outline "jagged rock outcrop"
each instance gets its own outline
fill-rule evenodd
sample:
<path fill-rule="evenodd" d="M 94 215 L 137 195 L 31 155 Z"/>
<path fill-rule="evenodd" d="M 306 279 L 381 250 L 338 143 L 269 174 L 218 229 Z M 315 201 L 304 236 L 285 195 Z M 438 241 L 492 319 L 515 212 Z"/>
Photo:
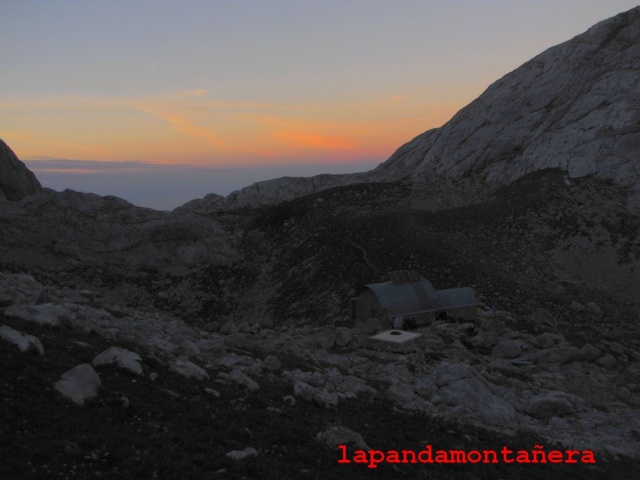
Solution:
<path fill-rule="evenodd" d="M 4 199 L 12 201 L 18 201 L 28 195 L 42 192 L 43 188 L 34 175 L 16 155 L 6 143 L 0 139 L 0 200 Z"/>

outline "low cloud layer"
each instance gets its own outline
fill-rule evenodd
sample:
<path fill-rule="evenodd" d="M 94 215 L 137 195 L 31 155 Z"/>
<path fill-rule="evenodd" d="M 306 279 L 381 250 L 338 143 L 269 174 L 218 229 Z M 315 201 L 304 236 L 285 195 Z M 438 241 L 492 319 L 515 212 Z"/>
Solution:
<path fill-rule="evenodd" d="M 120 197 L 136 205 L 162 210 L 170 210 L 196 198 L 200 198 L 210 193 L 225 195 L 259 181 L 286 176 L 310 176 L 322 173 L 350 173 L 371 170 L 378 162 L 343 164 L 312 164 L 259 166 L 240 168 L 219 168 L 184 165 L 163 165 L 140 162 L 114 162 L 58 159 L 26 160 L 26 164 L 36 175 L 43 186 L 59 191 L 69 188 L 73 190 Z"/>

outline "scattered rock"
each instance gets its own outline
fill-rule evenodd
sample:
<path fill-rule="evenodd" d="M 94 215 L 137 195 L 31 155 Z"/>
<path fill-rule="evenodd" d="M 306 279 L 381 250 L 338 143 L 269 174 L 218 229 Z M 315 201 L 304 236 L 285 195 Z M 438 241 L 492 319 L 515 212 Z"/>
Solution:
<path fill-rule="evenodd" d="M 444 386 L 454 381 L 474 376 L 479 374 L 469 365 L 464 363 L 457 362 L 443 361 L 436 367 L 431 376 L 433 383 L 439 387 Z"/>
<path fill-rule="evenodd" d="M 505 358 L 509 359 L 514 358 L 518 356 L 522 353 L 522 341 L 513 339 L 506 339 L 501 341 L 491 350 L 491 356 L 495 358 Z"/>
<path fill-rule="evenodd" d="M 4 313 L 7 317 L 36 323 L 40 325 L 45 325 L 59 327 L 68 322 L 70 315 L 70 311 L 59 305 L 55 305 L 51 303 L 36 305 L 16 304 L 6 308 Z"/>
<path fill-rule="evenodd" d="M 429 412 L 433 410 L 433 405 L 422 397 L 417 395 L 412 385 L 401 383 L 390 385 L 387 391 L 388 397 L 399 407 L 408 410 L 414 410 L 418 411 Z"/>
<path fill-rule="evenodd" d="M 346 370 L 351 367 L 351 363 L 349 359 L 345 356 L 337 354 L 331 354 L 323 350 L 318 350 L 312 356 L 319 364 L 331 367 L 337 367 L 341 369 Z"/>
<path fill-rule="evenodd" d="M 0 307 L 2 307 L 17 303 L 25 303 L 34 304 L 38 302 L 43 292 L 43 288 L 41 284 L 34 279 L 31 275 L 25 274 L 18 274 L 4 273 L 0 272 Z"/>
<path fill-rule="evenodd" d="M 528 400 L 523 410 L 528 414 L 539 419 L 546 419 L 555 416 L 561 416 L 570 413 L 574 410 L 574 406 L 569 400 L 566 395 L 560 392 L 552 392 L 544 394 L 536 395 Z"/>
<path fill-rule="evenodd" d="M 492 332 L 500 335 L 504 332 L 505 328 L 505 323 L 498 318 L 494 317 L 490 317 L 482 320 L 481 325 L 484 330 L 488 332 Z"/>
<path fill-rule="evenodd" d="M 263 368 L 268 371 L 275 373 L 279 373 L 282 369 L 282 365 L 279 359 L 272 355 L 268 355 L 270 356 L 265 357 L 262 363 Z"/>
<path fill-rule="evenodd" d="M 357 377 L 347 374 L 336 389 L 344 394 L 348 398 L 355 398 L 366 399 L 374 397 L 378 392 L 371 386 L 367 385 L 365 381 Z"/>
<path fill-rule="evenodd" d="M 583 345 L 578 354 L 578 358 L 583 361 L 589 362 L 593 362 L 597 360 L 597 359 L 601 357 L 601 352 L 596 347 L 589 343 Z"/>
<path fill-rule="evenodd" d="M 533 357 L 537 365 L 546 365 L 557 364 L 561 365 L 569 362 L 579 357 L 579 351 L 576 347 L 570 346 L 568 347 L 562 347 L 548 348 L 535 353 Z"/>
<path fill-rule="evenodd" d="M 228 380 L 229 379 L 253 392 L 258 391 L 260 388 L 259 384 L 250 378 L 239 369 L 233 369 L 228 376 Z"/>
<path fill-rule="evenodd" d="M 80 364 L 62 375 L 61 379 L 55 383 L 54 388 L 70 400 L 79 405 L 83 405 L 85 401 L 96 396 L 101 386 L 101 382 L 100 378 L 90 364 Z"/>
<path fill-rule="evenodd" d="M 336 345 L 340 347 L 345 347 L 352 341 L 353 337 L 351 329 L 344 327 L 338 327 L 335 331 L 335 335 L 334 340 Z"/>
<path fill-rule="evenodd" d="M 242 450 L 233 450 L 227 453 L 226 456 L 234 460 L 238 461 L 243 460 L 249 457 L 259 455 L 256 449 L 252 447 L 247 447 Z"/>
<path fill-rule="evenodd" d="M 8 326 L 0 326 L 0 338 L 14 344 L 23 352 L 34 351 L 40 355 L 44 355 L 44 349 L 41 342 L 37 337 L 17 331 Z"/>
<path fill-rule="evenodd" d="M 428 376 L 424 376 L 417 379 L 414 386 L 416 392 L 425 399 L 430 400 L 436 392 L 437 392 L 438 388 L 432 380 Z"/>
<path fill-rule="evenodd" d="M 597 364 L 609 370 L 615 367 L 617 362 L 615 358 L 610 354 L 607 353 L 596 361 Z"/>
<path fill-rule="evenodd" d="M 332 392 L 331 393 L 324 390 L 317 389 L 306 383 L 301 381 L 295 381 L 293 387 L 294 395 L 308 402 L 316 404 L 325 407 L 335 406 L 339 403 L 339 398 L 337 394 Z"/>
<path fill-rule="evenodd" d="M 252 357 L 245 355 L 238 355 L 234 353 L 229 354 L 223 357 L 218 360 L 219 363 L 229 368 L 233 367 L 234 365 L 249 366 L 253 364 L 254 360 Z"/>
<path fill-rule="evenodd" d="M 609 343 L 609 350 L 613 353 L 620 355 L 624 354 L 624 348 L 620 343 L 613 341 Z"/>
<path fill-rule="evenodd" d="M 98 355 L 93 359 L 92 364 L 95 368 L 102 366 L 111 365 L 115 365 L 121 368 L 129 371 L 137 375 L 143 375 L 143 370 L 140 355 L 120 347 L 113 346 Z"/>
<path fill-rule="evenodd" d="M 209 379 L 209 376 L 204 369 L 193 363 L 188 360 L 182 358 L 178 358 L 171 363 L 169 369 L 179 374 L 188 378 L 193 378 L 200 381 L 207 379 Z"/>
<path fill-rule="evenodd" d="M 601 313 L 601 309 L 596 303 L 592 302 L 588 302 L 586 305 L 586 308 L 588 312 L 596 314 L 600 314 Z"/>
<path fill-rule="evenodd" d="M 233 319 L 230 319 L 221 327 L 219 333 L 222 334 L 226 335 L 235 334 L 239 333 L 239 328 L 238 326 Z"/>
<path fill-rule="evenodd" d="M 481 331 L 476 335 L 469 340 L 469 342 L 474 348 L 481 349 L 490 349 L 494 347 L 498 343 L 500 339 L 498 335 L 494 332 Z"/>
<path fill-rule="evenodd" d="M 585 310 L 586 309 L 585 305 L 575 301 L 572 301 L 570 304 L 570 308 L 575 311 L 577 312 L 581 312 Z"/>
<path fill-rule="evenodd" d="M 345 445 L 352 446 L 359 449 L 368 450 L 371 448 L 364 442 L 362 435 L 344 426 L 332 426 L 324 431 L 317 434 L 316 440 L 324 444 L 328 447 L 334 449 L 341 445 Z"/>
<path fill-rule="evenodd" d="M 529 314 L 527 319 L 531 327 L 534 332 L 556 332 L 558 327 L 556 318 L 552 314 L 546 310 L 542 309 L 538 309 Z"/>
<path fill-rule="evenodd" d="M 382 324 L 379 319 L 375 318 L 370 318 L 363 322 L 359 322 L 355 325 L 354 330 L 359 333 L 366 336 L 373 335 L 379 332 L 384 329 Z"/>
<path fill-rule="evenodd" d="M 213 388 L 205 387 L 204 389 L 205 393 L 214 397 L 215 398 L 221 398 L 221 394 Z"/>
<path fill-rule="evenodd" d="M 477 419 L 483 423 L 495 426 L 507 425 L 515 419 L 516 411 L 514 407 L 501 398 L 493 394 L 487 387 L 486 383 L 477 377 L 468 377 L 449 381 L 437 391 L 431 400 L 434 405 L 444 404 L 450 407 L 461 407 L 468 417 Z"/>

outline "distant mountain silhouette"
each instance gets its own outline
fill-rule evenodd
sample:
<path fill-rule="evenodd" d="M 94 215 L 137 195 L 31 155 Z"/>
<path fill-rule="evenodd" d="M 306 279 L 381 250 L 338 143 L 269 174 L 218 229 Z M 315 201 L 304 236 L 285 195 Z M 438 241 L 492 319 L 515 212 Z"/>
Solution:
<path fill-rule="evenodd" d="M 42 187 L 32 172 L 18 158 L 8 145 L 4 141 L 0 139 L 0 199 L 4 198 L 8 200 L 16 201 L 21 199 L 25 196 L 43 191 Z"/>

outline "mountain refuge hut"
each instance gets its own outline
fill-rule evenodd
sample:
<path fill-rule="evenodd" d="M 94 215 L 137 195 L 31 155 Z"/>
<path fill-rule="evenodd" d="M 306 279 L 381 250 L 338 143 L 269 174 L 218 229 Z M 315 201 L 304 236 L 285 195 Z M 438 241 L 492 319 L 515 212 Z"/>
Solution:
<path fill-rule="evenodd" d="M 351 316 L 354 321 L 365 321 L 371 318 L 377 318 L 381 320 L 392 328 L 409 328 L 430 323 L 437 318 L 449 316 L 464 319 L 475 319 L 477 314 L 477 303 L 473 289 L 468 287 L 439 290 L 435 290 L 431 283 L 414 271 L 402 270 L 387 273 L 391 281 L 366 285 L 361 291 L 359 297 L 351 299 Z"/>

